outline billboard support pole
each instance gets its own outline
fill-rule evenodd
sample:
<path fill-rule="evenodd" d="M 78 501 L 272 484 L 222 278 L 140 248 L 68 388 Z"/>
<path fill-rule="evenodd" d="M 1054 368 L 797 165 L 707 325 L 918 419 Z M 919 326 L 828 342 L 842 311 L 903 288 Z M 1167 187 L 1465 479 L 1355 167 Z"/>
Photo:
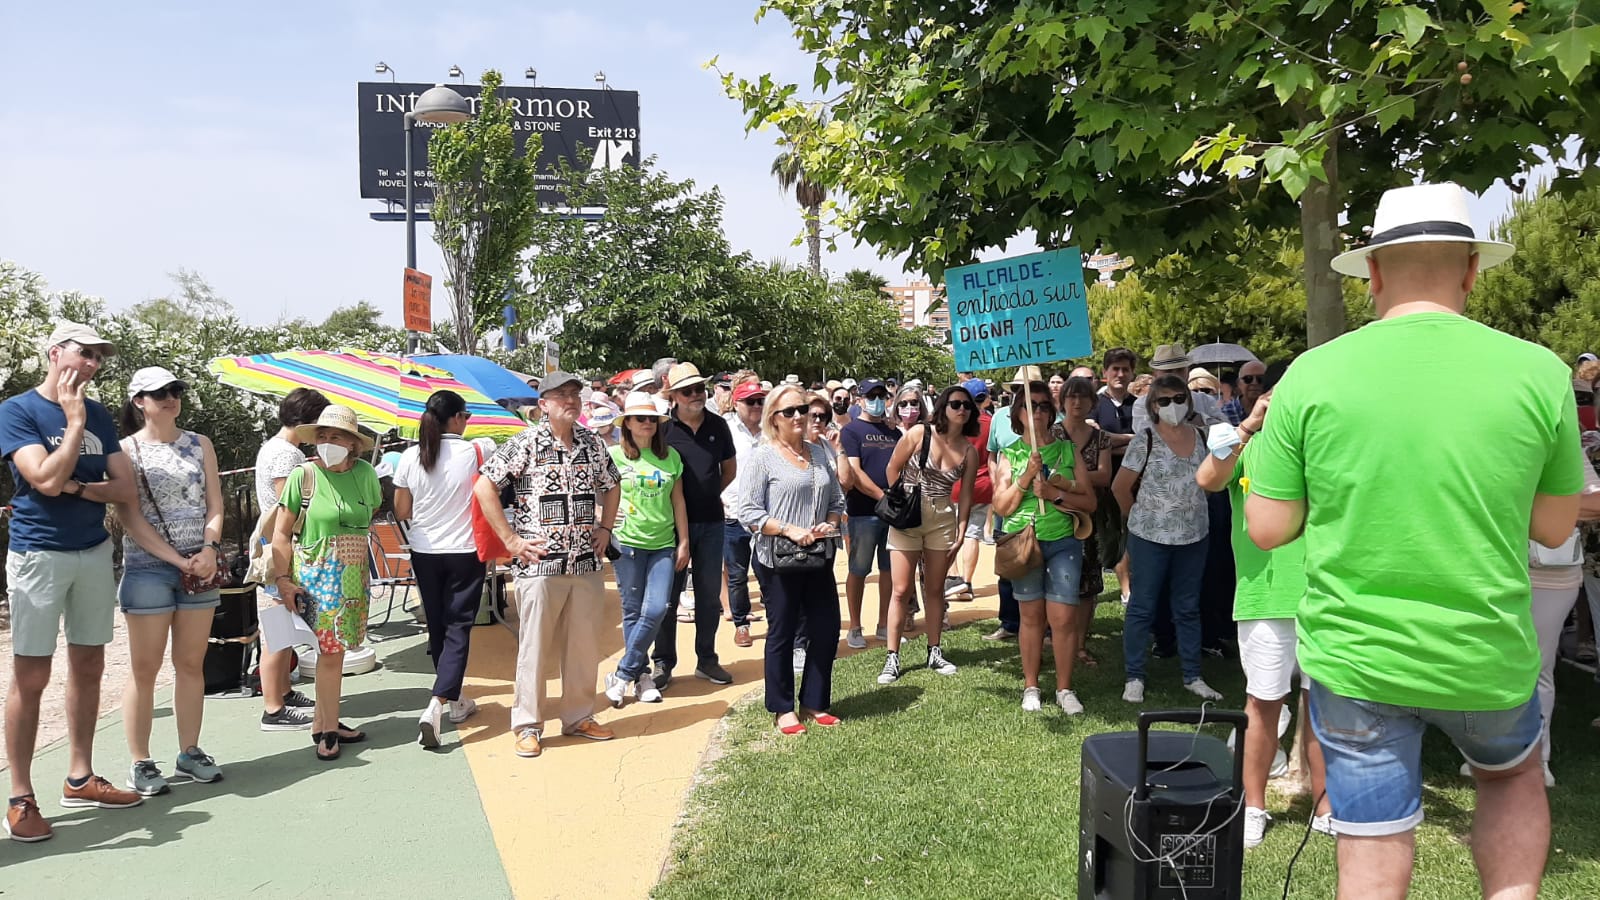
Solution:
<path fill-rule="evenodd" d="M 415 211 L 413 199 L 413 128 L 415 116 L 413 111 L 406 111 L 403 117 L 404 141 L 405 191 L 406 261 L 407 269 L 416 269 L 416 234 Z M 416 355 L 420 338 L 415 331 L 407 331 L 407 355 Z"/>

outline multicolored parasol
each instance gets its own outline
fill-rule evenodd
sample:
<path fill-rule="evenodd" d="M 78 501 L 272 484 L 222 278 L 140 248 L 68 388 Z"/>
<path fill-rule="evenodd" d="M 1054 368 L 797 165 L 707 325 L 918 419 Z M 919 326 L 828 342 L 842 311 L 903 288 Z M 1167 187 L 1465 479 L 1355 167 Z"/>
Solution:
<path fill-rule="evenodd" d="M 461 383 L 446 370 L 409 359 L 343 347 L 338 351 L 306 350 L 213 359 L 208 368 L 223 383 L 254 393 L 281 398 L 298 387 L 317 389 L 332 402 L 350 407 L 364 425 L 381 434 L 395 428 L 402 437 L 416 438 L 420 419 L 428 397 L 437 390 L 452 390 L 462 396 L 471 415 L 465 436 L 504 439 L 524 429 L 528 424 L 481 393 Z"/>

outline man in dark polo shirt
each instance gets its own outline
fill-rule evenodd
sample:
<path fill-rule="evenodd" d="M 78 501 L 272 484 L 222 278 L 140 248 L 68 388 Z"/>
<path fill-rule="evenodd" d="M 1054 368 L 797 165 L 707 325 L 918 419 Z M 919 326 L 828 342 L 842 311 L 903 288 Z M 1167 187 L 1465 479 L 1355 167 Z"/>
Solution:
<path fill-rule="evenodd" d="M 719 664 L 714 642 L 720 621 L 725 512 L 720 494 L 736 476 L 736 449 L 728 422 L 720 416 L 708 414 L 706 380 L 693 363 L 677 363 L 669 368 L 662 387 L 673 407 L 672 417 L 664 429 L 667 446 L 677 450 L 683 464 L 682 485 L 689 527 L 690 568 L 676 574 L 671 596 L 677 598 L 693 575 L 696 677 L 718 684 L 730 684 L 733 676 Z M 677 663 L 676 616 L 668 614 L 663 619 L 654 648 L 654 679 L 658 689 L 666 689 Z"/>
<path fill-rule="evenodd" d="M 887 641 L 888 608 L 892 585 L 887 539 L 889 526 L 876 516 L 876 503 L 889 485 L 886 468 L 902 433 L 887 419 L 889 390 L 883 381 L 869 378 L 859 383 L 863 403 L 861 415 L 841 430 L 844 463 L 855 470 L 855 485 L 846 495 L 849 554 L 846 588 L 849 622 L 847 645 L 858 650 L 866 646 L 862 628 L 862 609 L 866 580 L 876 560 L 879 573 L 878 640 Z"/>

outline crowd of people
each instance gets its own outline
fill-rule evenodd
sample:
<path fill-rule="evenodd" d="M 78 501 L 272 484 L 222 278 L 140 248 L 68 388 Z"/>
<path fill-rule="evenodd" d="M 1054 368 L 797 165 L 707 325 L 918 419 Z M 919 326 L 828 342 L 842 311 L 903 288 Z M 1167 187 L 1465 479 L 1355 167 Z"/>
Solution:
<path fill-rule="evenodd" d="M 1259 845 L 1270 822 L 1265 789 L 1297 679 L 1318 741 L 1307 742 L 1316 830 L 1340 836 L 1341 896 L 1403 896 L 1421 807 L 1420 736 L 1430 723 L 1454 739 L 1481 795 L 1473 846 L 1486 893 L 1537 885 L 1547 845 L 1555 648 L 1583 584 L 1600 606 L 1600 529 L 1577 530 L 1577 519 L 1600 518 L 1600 479 L 1579 444 L 1600 452 L 1593 411 L 1600 361 L 1587 353 L 1574 374 L 1548 351 L 1510 339 L 1460 315 L 1478 271 L 1509 256 L 1510 246 L 1474 238 L 1459 187 L 1427 184 L 1386 193 L 1371 242 L 1334 260 L 1339 272 L 1367 280 L 1379 321 L 1293 362 L 1246 362 L 1224 377 L 1194 366 L 1181 344 L 1159 345 L 1147 366 L 1127 347 L 1048 376 L 1031 364 L 999 384 L 966 374 L 947 387 L 869 377 L 805 384 L 794 374 L 772 383 L 751 370 L 705 375 L 693 363 L 665 358 L 616 385 L 555 371 L 542 380 L 531 425 L 498 447 L 466 439 L 467 405 L 449 390 L 428 398 L 416 440 L 392 466 L 393 514 L 405 526 L 437 676 L 418 722 L 418 743 L 439 747 L 444 717 L 459 724 L 476 710 L 461 688 L 489 560 L 501 559 L 513 575 L 519 643 L 511 724 L 518 756 L 541 756 L 547 727 L 599 742 L 615 736 L 595 715 L 598 704 L 663 703 L 680 673 L 677 625 L 693 626 L 693 677 L 724 685 L 734 680 L 719 658 L 724 593 L 735 646 L 753 646 L 752 575 L 765 608 L 764 703 L 784 736 L 832 726 L 832 671 L 839 645 L 866 650 L 865 587 L 876 569 L 880 686 L 896 683 L 912 665 L 957 677 L 940 644 L 951 604 L 972 600 L 981 544 L 995 544 L 1000 625 L 985 639 L 1018 642 L 1022 711 L 1040 711 L 1044 646 L 1053 654 L 1056 706 L 1068 717 L 1115 698 L 1079 697 L 1073 669 L 1100 664 L 1086 646 L 1095 606 L 1113 572 L 1124 604 L 1122 702 L 1144 702 L 1150 654 L 1179 657 L 1183 688 L 1205 703 L 1223 700 L 1203 672 L 1236 657 L 1246 676 L 1245 844 Z M 69 760 L 62 805 L 125 808 L 169 789 L 150 745 L 154 676 L 169 659 L 175 670 L 176 776 L 209 783 L 224 770 L 202 747 L 203 659 L 222 574 L 222 504 L 216 454 L 206 437 L 180 428 L 186 382 L 160 365 L 137 370 L 118 423 L 83 391 L 115 348 L 87 326 L 63 321 L 48 340 L 45 382 L 0 406 L 0 445 L 17 483 L 8 559 L 16 679 L 7 700 L 8 834 L 21 842 L 51 837 L 34 797 L 31 765 L 41 696 L 63 622 L 68 644 Z M 366 736 L 338 718 L 344 655 L 364 642 L 370 598 L 367 533 L 384 500 L 373 445 L 352 411 L 304 388 L 281 400 L 280 427 L 258 453 L 255 490 L 264 514 L 250 543 L 264 597 L 299 614 L 316 636 L 314 699 L 291 688 L 289 647 L 262 648 L 263 731 L 310 730 L 316 758 L 330 761 Z M 111 638 L 113 596 L 127 618 L 133 672 L 122 704 L 130 765 L 125 787 L 94 774 L 91 758 L 104 646 Z M 1446 378 L 1474 404 L 1416 403 L 1402 420 L 1369 400 L 1395 379 L 1422 386 Z M 607 561 L 621 602 L 622 654 L 604 674 Z M 122 577 L 115 582 L 105 508 L 123 525 Z M 925 654 L 906 655 L 920 612 Z M 547 697 L 545 671 L 560 673 L 560 701 Z M 842 611 L 834 571 L 841 552 L 846 573 Z"/>

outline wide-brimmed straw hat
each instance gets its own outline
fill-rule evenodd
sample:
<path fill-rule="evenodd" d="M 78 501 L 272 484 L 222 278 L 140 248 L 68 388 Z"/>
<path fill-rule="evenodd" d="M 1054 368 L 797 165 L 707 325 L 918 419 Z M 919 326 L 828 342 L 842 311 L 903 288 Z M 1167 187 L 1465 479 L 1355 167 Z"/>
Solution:
<path fill-rule="evenodd" d="M 1192 361 L 1183 345 L 1178 343 L 1158 345 L 1150 361 L 1151 370 L 1171 370 L 1186 369 L 1192 365 Z"/>
<path fill-rule="evenodd" d="M 668 416 L 665 401 L 653 395 L 638 391 L 633 391 L 626 395 L 622 411 L 622 416 L 652 417 L 665 420 Z"/>
<path fill-rule="evenodd" d="M 1012 379 L 1005 383 L 1007 387 L 1019 387 L 1025 382 L 1044 381 L 1040 367 L 1036 365 L 1026 365 L 1018 368 Z"/>
<path fill-rule="evenodd" d="M 302 444 L 316 444 L 316 431 L 321 428 L 332 428 L 344 431 L 356 437 L 358 442 L 359 452 L 364 454 L 370 451 L 375 444 L 375 439 L 363 433 L 353 410 L 343 405 L 329 405 L 323 411 L 315 423 L 298 426 L 295 431 L 297 441 Z"/>
<path fill-rule="evenodd" d="M 1504 262 L 1514 254 L 1514 246 L 1506 242 L 1478 239 L 1472 222 L 1466 189 L 1453 183 L 1415 185 L 1387 190 L 1381 197 L 1375 215 L 1371 236 L 1365 245 L 1338 255 L 1331 262 L 1332 269 L 1344 275 L 1360 278 L 1368 278 L 1366 257 L 1382 247 L 1410 243 L 1468 243 L 1479 257 L 1478 269 L 1482 271 Z"/>
<path fill-rule="evenodd" d="M 1072 519 L 1074 527 L 1074 537 L 1081 541 L 1086 539 L 1093 534 L 1094 528 L 1092 515 L 1079 510 L 1069 508 L 1058 501 L 1051 501 L 1058 511 L 1065 513 Z M 1046 479 L 1047 483 L 1059 489 L 1066 490 L 1071 483 L 1071 479 L 1061 472 L 1056 472 Z"/>

